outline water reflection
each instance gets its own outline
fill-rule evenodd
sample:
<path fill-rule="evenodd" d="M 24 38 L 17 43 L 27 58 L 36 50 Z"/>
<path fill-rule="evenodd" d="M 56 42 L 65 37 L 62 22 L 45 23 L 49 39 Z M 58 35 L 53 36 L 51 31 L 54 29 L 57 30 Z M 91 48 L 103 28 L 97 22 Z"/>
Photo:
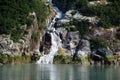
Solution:
<path fill-rule="evenodd" d="M 8 65 L 0 66 L 0 80 L 119 80 L 120 78 L 119 73 L 120 75 L 120 67 L 110 66 L 88 66 L 82 65 L 84 66 L 80 65 L 60 65 L 62 64 L 56 65 L 48 64 L 44 65 L 32 64 L 24 64 L 20 65 Z"/>

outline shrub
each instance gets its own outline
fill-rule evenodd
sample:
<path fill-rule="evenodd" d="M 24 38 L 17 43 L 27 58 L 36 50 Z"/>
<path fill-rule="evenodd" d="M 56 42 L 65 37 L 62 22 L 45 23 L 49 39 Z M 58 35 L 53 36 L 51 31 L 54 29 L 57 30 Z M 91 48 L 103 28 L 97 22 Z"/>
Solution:
<path fill-rule="evenodd" d="M 29 17 L 30 18 L 27 18 L 26 22 L 27 26 L 31 26 L 33 23 L 33 18 Z"/>
<path fill-rule="evenodd" d="M 76 31 L 77 29 L 80 33 L 81 37 L 83 37 L 90 31 L 89 26 L 90 24 L 86 21 L 73 21 L 73 23 L 72 24 L 76 26 Z"/>
<path fill-rule="evenodd" d="M 66 50 L 62 48 L 58 50 L 58 54 L 60 54 L 64 55 L 66 52 Z"/>
<path fill-rule="evenodd" d="M 107 48 L 108 44 L 106 40 L 99 38 L 94 38 L 90 40 L 91 49 L 96 49 L 103 48 Z"/>
<path fill-rule="evenodd" d="M 37 15 L 38 20 L 39 24 L 40 27 L 42 23 L 43 24 L 48 14 L 48 10 L 46 5 L 45 4 L 42 0 L 8 0 L 10 1 L 6 0 L 1 0 L 0 3 L 0 28 L 1 26 L 0 30 L 0 34 L 11 34 L 13 40 L 16 41 L 21 37 L 22 31 L 20 29 L 21 26 L 18 25 L 23 25 L 27 24 L 29 26 L 33 23 L 31 18 L 28 18 L 30 12 L 35 12 Z M 19 31 L 19 35 L 18 33 Z"/>
<path fill-rule="evenodd" d="M 99 16 L 97 17 L 101 18 L 101 22 L 100 23 L 102 24 L 98 25 L 106 28 L 108 28 L 112 26 L 112 25 L 115 26 L 119 26 L 120 24 L 120 14 L 119 16 L 120 11 L 119 6 L 120 8 L 120 0 L 108 0 L 112 3 L 107 5 L 90 6 L 92 7 L 87 6 L 88 2 L 92 0 L 76 0 L 73 2 L 76 2 L 76 9 L 80 10 L 81 13 L 86 16 Z"/>
<path fill-rule="evenodd" d="M 23 34 L 23 30 L 18 27 L 16 29 L 12 30 L 11 37 L 11 39 L 15 42 L 16 42 L 20 39 L 22 38 Z"/>

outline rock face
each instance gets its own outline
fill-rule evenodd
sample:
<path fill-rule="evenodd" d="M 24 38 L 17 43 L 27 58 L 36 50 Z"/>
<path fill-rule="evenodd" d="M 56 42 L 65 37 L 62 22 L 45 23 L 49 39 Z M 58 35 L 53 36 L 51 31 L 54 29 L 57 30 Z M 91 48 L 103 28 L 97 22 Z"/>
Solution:
<path fill-rule="evenodd" d="M 39 54 L 44 55 L 46 55 L 42 57 L 46 59 L 47 60 L 49 56 L 50 57 L 53 59 L 54 57 L 53 52 L 54 54 L 58 51 L 59 47 L 59 45 L 60 43 L 61 53 L 63 48 L 64 51 L 62 52 L 68 53 L 66 54 L 71 55 L 74 57 L 84 57 L 88 55 L 94 60 L 97 61 L 101 61 L 102 59 L 107 60 L 107 56 L 112 56 L 110 55 L 116 54 L 120 56 L 120 30 L 119 28 L 115 28 L 105 29 L 100 27 L 96 27 L 97 23 L 99 23 L 100 19 L 96 16 L 92 16 L 92 17 L 82 15 L 79 11 L 71 9 L 71 7 L 69 5 L 71 0 L 68 1 L 70 2 L 66 2 L 69 0 L 53 0 L 53 1 L 63 13 L 66 13 L 61 16 L 60 14 L 61 14 L 59 10 L 57 9 L 52 9 L 52 11 L 51 13 L 46 20 L 46 27 L 40 32 L 38 28 L 40 28 L 38 26 L 37 17 L 35 13 L 30 13 L 30 16 L 33 16 L 34 20 L 34 24 L 29 27 L 28 29 L 26 25 L 21 26 L 24 31 L 24 37 L 19 40 L 18 42 L 14 42 L 14 41 L 9 38 L 11 38 L 10 35 L 0 35 L 0 54 L 1 56 L 5 55 L 10 56 L 16 56 L 29 55 L 29 54 L 31 51 L 38 55 Z M 109 46 L 106 47 L 108 48 L 102 48 L 96 49 L 91 50 L 91 45 L 90 40 L 94 38 L 101 38 L 107 41 Z M 84 21 L 90 24 L 87 25 L 86 23 L 82 23 L 88 26 L 87 28 L 89 28 L 90 32 L 86 34 L 86 35 L 82 37 L 82 33 L 81 35 L 79 30 L 78 32 L 78 28 L 75 27 L 77 26 L 72 23 L 77 22 L 81 22 Z M 91 2 L 87 5 L 92 6 L 96 4 L 99 4 L 99 0 L 97 3 L 95 2 Z M 34 40 L 33 34 L 36 34 L 37 36 L 37 40 Z M 79 24 L 78 23 L 78 27 L 81 27 Z M 52 0 L 48 0 L 51 2 Z M 81 26 L 84 27 L 83 25 Z M 52 53 L 52 58 L 51 56 Z M 48 27 L 49 25 L 49 29 Z"/>
<path fill-rule="evenodd" d="M 90 42 L 88 40 L 82 39 L 81 41 L 80 39 L 78 46 L 77 44 L 76 50 L 74 55 L 80 57 L 89 55 L 91 52 L 90 46 Z"/>
<path fill-rule="evenodd" d="M 18 40 L 20 41 L 15 43 L 10 39 L 9 35 L 0 35 L 2 39 L 0 42 L 0 54 L 2 55 L 15 56 L 19 56 L 17 55 L 21 56 L 19 55 L 27 54 L 29 50 L 29 45 L 27 41 L 25 43 L 25 40 L 20 39 L 22 40 Z"/>
<path fill-rule="evenodd" d="M 35 12 L 29 13 L 29 16 L 33 18 L 33 24 L 29 26 L 25 25 L 23 25 L 20 27 L 24 30 L 23 35 L 24 35 L 21 39 L 16 42 L 15 43 L 12 39 L 11 41 L 11 35 L 0 35 L 0 55 L 16 56 L 29 55 L 30 55 L 31 52 L 35 54 L 40 54 L 39 47 L 40 49 L 42 45 L 41 41 L 42 41 L 43 34 L 44 36 L 45 34 L 46 30 L 45 32 L 47 26 L 49 25 L 53 18 L 56 14 L 52 7 L 48 4 L 49 3 L 45 1 L 46 5 L 48 5 L 50 14 L 47 18 L 44 26 L 46 27 L 42 29 L 44 30 L 42 30 L 40 31 L 38 23 L 37 16 Z M 49 34 L 48 36 L 46 33 L 47 37 L 43 38 L 48 41 L 50 42 L 47 42 L 45 40 L 44 44 L 46 44 L 46 45 L 49 50 L 49 46 L 47 46 L 51 44 L 50 41 L 50 39 Z"/>
<path fill-rule="evenodd" d="M 110 64 L 110 62 L 108 58 L 108 56 L 113 56 L 113 52 L 111 50 L 107 49 L 103 49 L 105 48 L 101 49 L 100 49 L 92 51 L 91 55 L 90 53 L 90 58 L 95 62 L 101 62 L 103 64 Z"/>
<path fill-rule="evenodd" d="M 75 32 L 69 32 L 66 37 L 65 44 L 66 45 L 64 45 L 67 50 L 69 54 L 73 55 L 75 51 L 75 49 L 79 41 L 79 32 L 77 31 Z"/>

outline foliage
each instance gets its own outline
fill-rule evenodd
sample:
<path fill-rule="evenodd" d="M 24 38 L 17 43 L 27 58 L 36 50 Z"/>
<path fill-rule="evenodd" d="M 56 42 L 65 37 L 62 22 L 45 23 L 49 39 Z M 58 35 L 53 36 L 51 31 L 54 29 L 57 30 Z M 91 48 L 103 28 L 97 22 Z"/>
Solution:
<path fill-rule="evenodd" d="M 63 64 L 67 64 L 71 62 L 72 61 L 72 57 L 71 56 L 63 55 L 55 55 L 54 58 L 54 63 L 60 64 L 58 63 Z"/>
<path fill-rule="evenodd" d="M 28 17 L 26 21 L 27 26 L 31 26 L 33 24 L 33 20 L 34 20 L 32 17 Z"/>
<path fill-rule="evenodd" d="M 99 38 L 94 38 L 90 40 L 91 49 L 96 49 L 103 48 L 107 48 L 108 44 L 106 40 Z"/>
<path fill-rule="evenodd" d="M 16 42 L 20 39 L 22 38 L 23 34 L 23 30 L 18 27 L 14 30 L 12 30 L 11 37 L 11 39 L 15 42 Z"/>
<path fill-rule="evenodd" d="M 16 41 L 17 40 L 21 37 L 21 33 L 22 31 L 20 30 L 21 25 L 23 25 L 27 24 L 29 27 L 32 23 L 32 19 L 30 18 L 28 18 L 30 11 L 31 13 L 34 12 L 37 14 L 37 17 L 39 21 L 39 26 L 42 27 L 41 25 L 45 20 L 47 16 L 48 12 L 46 11 L 48 11 L 46 6 L 44 2 L 40 0 L 1 0 L 0 3 L 0 34 L 12 34 L 12 39 Z M 20 34 L 17 33 L 19 32 Z M 14 34 L 16 33 L 17 35 Z"/>
<path fill-rule="evenodd" d="M 85 35 L 90 31 L 89 27 L 89 23 L 86 21 L 78 21 L 74 20 L 71 24 L 75 25 L 76 27 L 76 31 L 77 29 L 80 33 L 81 37 L 85 37 L 83 36 Z"/>
<path fill-rule="evenodd" d="M 54 60 L 53 60 L 55 64 L 81 64 L 81 57 L 77 57 L 74 61 L 72 60 L 73 56 L 60 54 L 59 55 L 55 55 L 54 58 Z M 84 58 L 84 60 L 82 59 L 84 61 L 88 61 L 86 59 L 88 58 Z"/>
<path fill-rule="evenodd" d="M 83 15 L 88 16 L 99 16 L 97 17 L 101 18 L 101 20 L 99 26 L 106 28 L 108 28 L 112 26 L 112 25 L 115 26 L 119 26 L 120 24 L 120 14 L 119 16 L 120 12 L 120 8 L 119 10 L 120 4 L 120 0 L 109 0 L 109 2 L 112 2 L 110 4 L 106 5 L 90 6 L 88 6 L 88 2 L 93 0 L 73 0 L 71 1 L 75 2 L 76 9 L 82 13 Z"/>

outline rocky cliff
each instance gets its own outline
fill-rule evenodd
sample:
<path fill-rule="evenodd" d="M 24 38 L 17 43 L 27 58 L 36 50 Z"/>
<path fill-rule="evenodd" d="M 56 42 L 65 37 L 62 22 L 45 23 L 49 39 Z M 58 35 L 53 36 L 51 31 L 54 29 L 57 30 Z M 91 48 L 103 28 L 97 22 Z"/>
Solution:
<path fill-rule="evenodd" d="M 86 0 L 84 5 L 83 1 L 84 2 L 83 0 L 81 2 L 81 4 L 79 0 L 78 2 L 80 3 L 76 3 L 77 1 L 73 1 L 71 0 L 71 2 L 67 0 L 59 1 L 61 0 L 53 0 L 54 5 L 58 7 L 63 13 L 63 15 L 61 19 L 56 20 L 55 29 L 57 33 L 60 37 L 62 41 L 62 47 L 63 49 L 60 49 L 60 50 L 62 54 L 62 51 L 61 50 L 63 50 L 64 54 L 68 55 L 73 56 L 73 61 L 76 60 L 77 57 L 84 57 L 88 56 L 90 58 L 88 59 L 91 63 L 91 60 L 106 63 L 110 64 L 111 60 L 108 60 L 112 58 L 112 61 L 117 60 L 115 56 L 113 55 L 117 55 L 118 57 L 120 51 L 119 47 L 120 47 L 119 33 L 119 22 L 117 26 L 115 24 L 104 19 L 103 18 L 103 17 L 107 11 L 105 13 L 99 13 L 99 10 L 98 12 L 95 16 L 94 14 L 93 16 L 94 10 L 92 14 L 91 9 L 92 7 L 93 10 L 100 9 L 98 8 L 104 6 L 103 10 L 105 9 L 107 10 L 106 7 L 109 6 L 108 8 L 111 8 L 112 2 L 109 2 L 105 0 L 96 1 L 92 1 Z M 45 41 L 46 41 L 47 45 L 48 45 L 52 44 L 49 42 L 50 39 L 49 34 L 48 36 Z M 111 17 L 111 15 L 107 16 L 110 17 Z M 116 7 L 115 4 L 114 7 Z M 111 19 L 110 19 L 111 21 L 113 20 Z M 57 52 L 60 53 L 59 51 Z M 90 11 L 89 9 L 90 7 Z M 88 13 L 87 11 L 88 9 Z M 48 37 L 48 41 L 47 40 Z M 94 8 L 95 7 L 97 8 Z M 104 15 L 101 15 L 102 14 Z M 112 25 L 109 25 L 110 24 Z"/>
<path fill-rule="evenodd" d="M 0 37 L 0 56 L 17 56 L 32 55 L 35 53 L 36 54 L 40 54 L 39 52 L 39 48 L 41 44 L 42 46 L 41 40 L 42 42 L 42 38 L 45 33 L 47 27 L 50 23 L 52 19 L 55 15 L 56 14 L 51 5 L 50 4 L 49 5 L 47 1 L 43 1 L 46 6 L 48 11 L 46 11 L 47 13 L 45 14 L 48 14 L 47 17 L 44 22 L 39 22 L 41 21 L 37 19 L 40 19 L 37 17 L 39 17 L 36 12 L 27 12 L 29 13 L 28 18 L 32 18 L 33 20 L 33 22 L 29 23 L 32 25 L 28 25 L 26 24 L 19 27 L 24 31 L 22 33 L 18 33 L 24 35 L 17 41 L 12 40 L 11 36 L 12 38 L 12 35 L 10 34 L 1 34 Z M 3 25 L 2 27 L 4 27 Z M 15 32 L 14 34 L 16 34 Z"/>
<path fill-rule="evenodd" d="M 73 63 L 77 60 L 81 63 L 82 58 L 85 58 L 92 63 L 92 61 L 104 63 L 116 62 L 113 60 L 118 60 L 119 62 L 120 52 L 120 31 L 119 22 L 118 20 L 112 20 L 111 17 L 113 16 L 109 15 L 106 19 L 106 17 L 101 17 L 108 12 L 101 13 L 96 9 L 101 9 L 105 11 L 103 7 L 102 9 L 101 6 L 105 6 L 108 5 L 109 7 L 106 8 L 112 7 L 110 6 L 111 2 L 108 2 L 104 0 L 102 1 L 92 1 L 86 0 L 84 5 L 84 0 L 81 0 L 81 2 L 77 0 L 76 1 L 70 0 L 53 0 L 53 4 L 49 3 L 45 0 L 44 2 L 49 11 L 48 14 L 49 14 L 43 23 L 42 22 L 43 27 L 41 29 L 40 25 L 41 26 L 39 22 L 38 14 L 34 12 L 30 13 L 28 17 L 32 17 L 33 19 L 33 24 L 29 26 L 25 25 L 21 26 L 21 27 L 24 31 L 24 36 L 21 38 L 16 42 L 15 42 L 11 39 L 11 35 L 6 35 L 4 34 L 0 35 L 0 55 L 3 56 L 13 56 L 32 55 L 48 55 L 48 57 L 52 56 L 47 54 L 53 54 L 50 52 L 52 48 L 59 45 L 58 42 L 62 44 L 62 45 L 58 50 L 55 56 L 60 54 L 62 54 L 65 56 L 72 56 L 72 57 L 68 59 L 73 61 Z M 57 13 L 61 12 L 54 6 L 56 6 L 62 11 L 61 13 L 63 13 L 61 17 L 56 17 Z M 57 39 L 54 37 L 52 33 L 56 36 L 57 36 Z M 58 55 L 59 60 L 63 61 L 62 60 L 62 56 L 60 59 Z M 115 21 L 118 23 L 117 24 L 113 22 Z M 98 11 L 92 11 L 92 9 Z M 53 43 L 54 44 L 56 45 L 54 47 Z M 60 40 L 58 40 L 59 36 Z M 97 15 L 92 15 L 95 14 Z M 57 61 L 56 57 L 55 58 Z M 64 57 L 63 60 L 64 62 Z"/>

